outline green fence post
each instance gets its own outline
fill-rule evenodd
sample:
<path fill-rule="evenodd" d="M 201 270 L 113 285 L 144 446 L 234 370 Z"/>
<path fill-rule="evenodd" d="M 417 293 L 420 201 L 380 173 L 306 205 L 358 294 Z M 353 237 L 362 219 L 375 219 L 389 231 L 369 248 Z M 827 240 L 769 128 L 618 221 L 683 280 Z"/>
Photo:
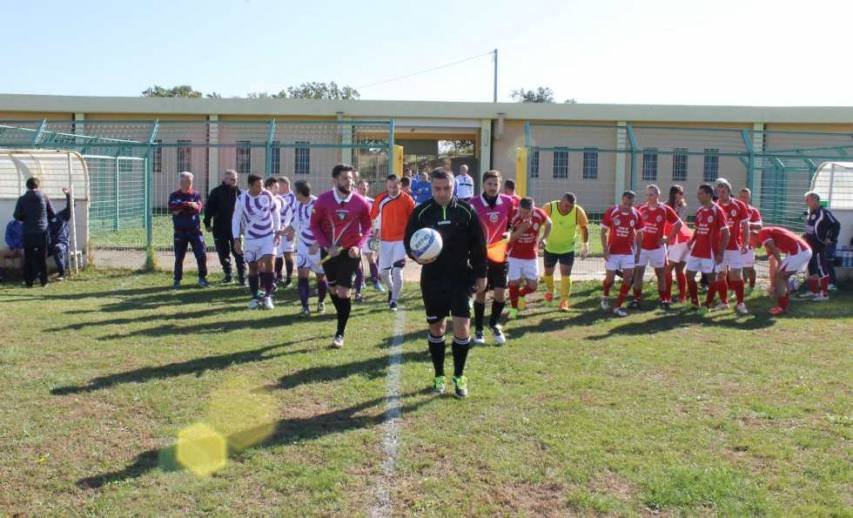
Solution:
<path fill-rule="evenodd" d="M 746 184 L 750 191 L 754 193 L 754 173 L 755 155 L 751 136 L 748 130 L 744 129 L 740 132 L 748 155 L 746 165 L 747 172 L 746 179 Z"/>
<path fill-rule="evenodd" d="M 40 139 L 46 128 L 48 123 L 47 119 L 43 119 L 39 126 L 39 127 L 34 136 L 32 144 L 36 148 L 39 144 Z"/>
<path fill-rule="evenodd" d="M 396 127 L 394 119 L 390 119 L 389 123 L 389 127 L 388 152 L 386 164 L 387 171 L 386 172 L 386 176 L 393 173 L 394 150 L 395 142 L 395 127 Z"/>
<path fill-rule="evenodd" d="M 152 149 L 156 141 L 156 137 L 159 130 L 159 119 L 156 119 L 152 126 L 144 156 L 144 163 L 145 219 L 146 242 L 145 244 L 147 256 L 146 265 L 146 270 L 153 270 L 156 265 L 154 260 L 153 239 L 153 198 L 152 194 L 153 184 L 153 168 L 151 162 L 151 155 Z"/>
<path fill-rule="evenodd" d="M 629 122 L 626 126 L 626 131 L 630 147 L 631 147 L 630 154 L 631 158 L 630 169 L 630 186 L 631 190 L 636 191 L 637 189 L 637 152 L 638 146 L 636 136 L 632 127 Z"/>
<path fill-rule="evenodd" d="M 267 177 L 272 176 L 272 146 L 276 128 L 275 119 L 271 119 L 269 123 L 268 130 L 267 138 L 265 146 L 265 169 Z"/>
<path fill-rule="evenodd" d="M 119 229 L 120 208 L 119 199 L 119 194 L 120 180 L 119 182 L 120 158 L 117 156 L 115 156 L 114 179 L 114 189 L 115 211 L 114 226 L 113 224 L 114 231 L 118 231 Z"/>

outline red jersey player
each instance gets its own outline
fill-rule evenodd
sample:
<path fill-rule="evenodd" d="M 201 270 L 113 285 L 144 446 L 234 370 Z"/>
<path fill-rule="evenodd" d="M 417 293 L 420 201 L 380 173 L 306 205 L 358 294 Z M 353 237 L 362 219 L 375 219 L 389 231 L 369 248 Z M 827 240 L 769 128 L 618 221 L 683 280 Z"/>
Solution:
<path fill-rule="evenodd" d="M 518 211 L 512 223 L 512 230 L 510 238 L 509 267 L 508 277 L 511 303 L 513 310 L 511 314 L 515 316 L 526 308 L 525 295 L 536 291 L 539 276 L 538 263 L 538 246 L 544 243 L 551 231 L 551 221 L 544 211 L 534 206 L 533 199 L 529 197 L 521 198 Z M 521 280 L 525 279 L 525 285 L 520 288 Z"/>
<path fill-rule="evenodd" d="M 642 237 L 642 223 L 640 215 L 633 206 L 637 194 L 632 191 L 625 191 L 622 196 L 620 204 L 610 208 L 605 213 L 601 223 L 601 237 L 605 260 L 606 273 L 603 285 L 603 295 L 601 301 L 601 307 L 605 310 L 609 310 L 609 291 L 614 282 L 616 271 L 621 270 L 623 275 L 623 280 L 613 313 L 619 316 L 627 316 L 625 310 L 621 307 L 633 282 L 633 274 Z"/>
<path fill-rule="evenodd" d="M 750 237 L 755 236 L 762 227 L 762 217 L 759 209 L 751 205 L 751 191 L 747 188 L 742 188 L 739 193 L 739 199 L 748 206 L 749 214 L 749 223 Z M 748 239 L 750 246 L 746 254 L 742 257 L 743 275 L 744 281 L 748 283 L 748 293 L 751 293 L 754 288 L 756 279 L 756 273 L 754 267 L 755 258 L 754 249 L 752 245 L 752 239 Z"/>
<path fill-rule="evenodd" d="M 667 301 L 672 302 L 672 295 L 673 271 L 679 287 L 679 302 L 684 303 L 687 298 L 687 282 L 685 273 L 686 261 L 689 251 L 688 244 L 692 237 L 692 233 L 687 224 L 683 224 L 672 242 L 667 242 L 667 254 L 666 279 Z M 684 199 L 684 191 L 682 186 L 675 184 L 670 187 L 669 198 L 667 205 L 674 210 L 683 223 L 687 221 L 688 211 L 687 205 Z M 665 233 L 670 231 L 667 225 Z"/>
<path fill-rule="evenodd" d="M 712 198 L 713 188 L 708 184 L 701 184 L 697 191 L 697 198 L 700 204 L 695 215 L 693 236 L 688 244 L 690 251 L 687 261 L 687 281 L 693 307 L 699 307 L 698 296 L 698 289 L 695 279 L 696 272 L 709 274 L 710 278 L 706 300 L 705 308 L 709 309 L 715 294 L 721 287 L 721 282 L 712 275 L 719 273 L 724 251 L 729 241 L 729 234 L 725 215 L 720 207 L 714 203 Z"/>
<path fill-rule="evenodd" d="M 730 286 L 735 292 L 737 303 L 735 309 L 737 313 L 742 315 L 749 314 L 744 301 L 744 284 L 741 272 L 745 256 L 749 249 L 749 223 L 750 213 L 747 205 L 738 199 L 732 196 L 732 187 L 726 179 L 720 178 L 715 183 L 715 188 L 718 199 L 717 203 L 724 213 L 729 231 L 729 239 L 723 257 L 721 272 L 725 271 L 727 275 L 721 275 L 719 290 L 721 302 L 718 308 L 723 309 L 728 309 L 727 293 Z"/>
<path fill-rule="evenodd" d="M 643 238 L 639 256 L 639 261 L 634 270 L 634 297 L 629 307 L 638 308 L 642 297 L 642 285 L 646 266 L 650 265 L 654 268 L 658 284 L 659 302 L 665 309 L 669 309 L 671 302 L 667 295 L 667 284 L 665 278 L 666 254 L 666 245 L 674 240 L 683 225 L 682 221 L 673 209 L 666 205 L 659 202 L 660 190 L 657 185 L 649 185 L 646 189 L 646 195 L 647 203 L 638 208 L 643 224 Z"/>
<path fill-rule="evenodd" d="M 775 283 L 778 305 L 769 311 L 774 315 L 780 315 L 787 310 L 790 296 L 788 289 L 788 278 L 800 271 L 805 269 L 812 257 L 812 250 L 804 239 L 786 229 L 779 227 L 764 227 L 756 235 L 753 242 L 754 246 L 763 245 L 769 255 L 773 256 L 780 262 L 777 270 Z M 783 261 L 782 254 L 786 254 Z"/>

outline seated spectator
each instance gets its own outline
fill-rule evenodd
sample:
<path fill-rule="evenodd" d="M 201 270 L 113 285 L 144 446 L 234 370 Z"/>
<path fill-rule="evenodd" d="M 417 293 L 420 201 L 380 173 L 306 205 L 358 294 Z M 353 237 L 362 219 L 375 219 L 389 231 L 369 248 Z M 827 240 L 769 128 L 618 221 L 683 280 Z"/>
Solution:
<path fill-rule="evenodd" d="M 49 255 L 53 256 L 57 268 L 58 276 L 58 280 L 64 280 L 68 261 L 68 250 L 69 230 L 68 223 L 71 217 L 71 205 L 72 201 L 70 191 L 67 187 L 63 187 L 62 191 L 65 195 L 66 199 L 66 207 L 49 220 L 49 232 L 50 236 Z"/>

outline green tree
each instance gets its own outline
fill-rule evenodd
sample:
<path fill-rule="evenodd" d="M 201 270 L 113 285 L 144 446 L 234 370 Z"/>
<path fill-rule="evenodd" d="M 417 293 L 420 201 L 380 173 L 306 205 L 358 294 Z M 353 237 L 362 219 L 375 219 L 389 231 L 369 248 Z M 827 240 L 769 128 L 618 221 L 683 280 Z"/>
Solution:
<path fill-rule="evenodd" d="M 295 86 L 287 87 L 287 97 L 297 99 L 314 99 L 337 100 L 354 100 L 360 98 L 360 94 L 355 88 L 348 86 L 339 87 L 335 81 L 329 83 L 319 82 L 308 82 Z"/>
<path fill-rule="evenodd" d="M 554 103 L 554 94 L 552 89 L 548 87 L 543 87 L 539 86 L 534 90 L 525 90 L 524 88 L 513 90 L 511 96 L 516 102 L 529 103 Z"/>
<path fill-rule="evenodd" d="M 193 89 L 190 85 L 181 85 L 170 88 L 165 88 L 158 85 L 155 85 L 142 92 L 142 95 L 146 97 L 173 97 L 196 98 L 202 97 L 202 93 Z"/>

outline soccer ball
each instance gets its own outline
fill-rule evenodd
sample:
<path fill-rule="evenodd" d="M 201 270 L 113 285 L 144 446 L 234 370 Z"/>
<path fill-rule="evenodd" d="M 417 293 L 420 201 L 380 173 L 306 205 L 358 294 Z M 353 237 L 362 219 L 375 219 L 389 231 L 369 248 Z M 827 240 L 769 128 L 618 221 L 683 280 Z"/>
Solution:
<path fill-rule="evenodd" d="M 434 259 L 441 253 L 443 245 L 442 239 L 439 232 L 431 228 L 422 228 L 415 232 L 412 236 L 409 243 L 411 252 L 414 258 L 420 261 L 430 261 Z"/>

